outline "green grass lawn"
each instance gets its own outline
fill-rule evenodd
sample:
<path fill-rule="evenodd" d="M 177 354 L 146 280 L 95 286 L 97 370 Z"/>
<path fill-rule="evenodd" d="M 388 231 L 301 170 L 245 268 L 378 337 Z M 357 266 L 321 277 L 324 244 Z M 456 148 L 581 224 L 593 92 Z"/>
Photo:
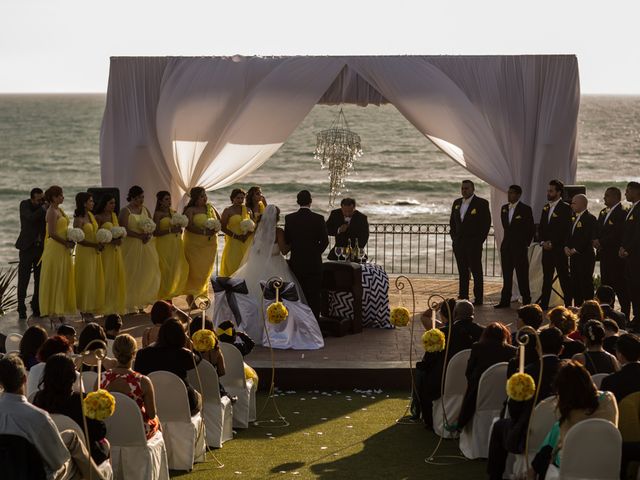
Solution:
<path fill-rule="evenodd" d="M 408 402 L 408 392 L 388 392 L 364 394 L 353 392 L 310 392 L 306 390 L 275 396 L 276 404 L 290 425 L 285 427 L 273 425 L 254 427 L 239 431 L 234 439 L 224 444 L 223 448 L 212 452 L 225 467 L 219 468 L 211 453 L 207 456 L 207 462 L 198 464 L 192 472 L 172 472 L 172 477 L 186 480 L 247 478 L 252 479 L 286 478 L 355 479 L 465 479 L 485 477 L 485 462 L 442 457 L 435 460 L 455 464 L 446 466 L 425 464 L 425 458 L 434 450 L 439 438 L 420 424 L 407 425 L 396 424 L 395 420 L 402 415 Z M 456 439 L 442 442 L 438 455 L 459 455 Z M 259 420 L 278 418 L 272 402 L 268 402 L 267 407 L 259 416 Z M 258 411 L 262 410 L 267 398 L 263 395 L 258 397 Z"/>

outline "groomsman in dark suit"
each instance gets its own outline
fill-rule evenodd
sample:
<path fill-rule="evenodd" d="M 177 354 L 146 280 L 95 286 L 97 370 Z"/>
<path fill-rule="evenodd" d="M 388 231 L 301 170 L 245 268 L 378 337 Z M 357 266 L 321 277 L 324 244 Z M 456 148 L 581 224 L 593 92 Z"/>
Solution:
<path fill-rule="evenodd" d="M 570 206 L 561 200 L 564 184 L 559 180 L 550 180 L 547 192 L 548 203 L 543 207 L 538 230 L 539 241 L 543 249 L 542 259 L 543 275 L 543 285 L 539 303 L 543 310 L 548 309 L 554 276 L 556 272 L 563 292 L 565 305 L 571 305 L 571 294 L 567 258 L 564 252 L 564 247 L 572 226 L 572 211 Z"/>
<path fill-rule="evenodd" d="M 289 262 L 289 266 L 296 277 L 310 307 L 318 320 L 321 306 L 322 260 L 322 254 L 328 245 L 328 238 L 326 226 L 323 216 L 310 211 L 312 200 L 310 192 L 302 189 L 297 196 L 297 202 L 300 207 L 298 211 L 285 216 L 285 237 L 287 244 L 291 245 L 291 254 Z"/>
<path fill-rule="evenodd" d="M 625 278 L 631 304 L 633 308 L 633 316 L 632 325 L 636 330 L 640 329 L 640 281 L 638 275 L 640 271 L 640 183 L 634 181 L 628 183 L 625 193 L 626 199 L 632 204 L 627 213 L 625 219 L 623 231 L 622 242 L 619 252 L 619 256 L 625 260 Z"/>
<path fill-rule="evenodd" d="M 454 200 L 450 217 L 450 235 L 452 239 L 454 253 L 459 274 L 459 299 L 469 299 L 469 289 L 470 271 L 473 276 L 474 284 L 474 305 L 483 305 L 483 282 L 482 249 L 491 225 L 491 218 L 488 201 L 475 195 L 473 182 L 469 180 L 464 180 L 461 185 L 461 191 L 462 197 Z"/>
<path fill-rule="evenodd" d="M 604 202 L 606 207 L 599 212 L 596 236 L 593 243 L 597 253 L 597 258 L 600 262 L 601 284 L 612 287 L 619 300 L 622 312 L 628 317 L 630 308 L 626 284 L 624 277 L 624 260 L 619 257 L 619 251 L 621 244 L 625 219 L 627 212 L 621 203 L 621 191 L 616 187 L 608 187 L 604 194 Z"/>
<path fill-rule="evenodd" d="M 511 185 L 508 191 L 508 197 L 509 203 L 502 206 L 501 211 L 501 221 L 504 231 L 504 237 L 500 247 L 500 254 L 503 277 L 503 285 L 500 302 L 493 308 L 505 308 L 510 306 L 512 292 L 513 274 L 515 270 L 523 305 L 531 304 L 529 281 L 528 247 L 532 241 L 535 229 L 531 207 L 521 202 L 522 188 L 518 185 Z"/>
<path fill-rule="evenodd" d="M 588 198 L 582 194 L 577 194 L 572 198 L 571 207 L 574 213 L 571 230 L 564 249 L 565 254 L 569 258 L 570 276 L 573 298 L 576 306 L 580 306 L 585 300 L 593 299 L 593 273 L 595 265 L 595 254 L 593 246 L 593 240 L 596 234 L 597 220 L 587 209 L 588 205 Z"/>
<path fill-rule="evenodd" d="M 352 247 L 356 245 L 356 239 L 359 247 L 363 250 L 366 245 L 369 237 L 369 226 L 367 216 L 356 210 L 356 201 L 352 198 L 343 198 L 339 209 L 332 210 L 326 223 L 328 234 L 335 237 L 335 246 L 331 250 L 327 258 L 334 261 L 338 258 L 335 252 L 335 247 L 346 247 L 350 239 Z"/>

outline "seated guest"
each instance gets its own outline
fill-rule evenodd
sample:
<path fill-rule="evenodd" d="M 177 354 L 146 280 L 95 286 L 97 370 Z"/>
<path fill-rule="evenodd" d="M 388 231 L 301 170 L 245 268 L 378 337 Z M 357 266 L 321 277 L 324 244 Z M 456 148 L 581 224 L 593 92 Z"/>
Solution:
<path fill-rule="evenodd" d="M 63 354 L 67 355 L 72 353 L 72 347 L 66 337 L 60 335 L 56 335 L 46 340 L 37 353 L 37 357 L 40 362 L 46 363 L 51 356 L 58 354 Z"/>
<path fill-rule="evenodd" d="M 67 324 L 62 324 L 57 328 L 56 334 L 60 336 L 64 336 L 68 341 L 74 352 L 76 347 L 77 339 L 77 333 L 76 329 L 72 326 Z"/>
<path fill-rule="evenodd" d="M 159 423 L 156 413 L 156 406 L 153 385 L 147 376 L 141 374 L 131 369 L 137 350 L 137 343 L 131 335 L 121 334 L 114 340 L 113 347 L 114 356 L 117 362 L 115 366 L 101 374 L 100 387 L 112 392 L 119 392 L 133 399 L 141 410 L 147 440 L 152 438 L 159 429 Z"/>
<path fill-rule="evenodd" d="M 95 322 L 91 322 L 86 324 L 79 336 L 78 345 L 78 353 L 92 352 L 98 349 L 104 349 L 106 353 L 107 343 L 106 333 L 103 328 Z M 81 371 L 97 371 L 97 361 L 96 357 L 86 355 L 79 358 L 82 363 L 78 369 Z M 102 361 L 102 363 L 105 369 L 111 368 L 115 364 L 115 360 L 106 356 Z"/>
<path fill-rule="evenodd" d="M 83 419 L 82 398 L 80 393 L 73 391 L 73 386 L 76 380 L 76 370 L 73 360 L 63 353 L 58 353 L 53 355 L 47 360 L 41 385 L 41 389 L 34 395 L 33 404 L 51 414 L 61 414 L 70 417 L 83 429 Z M 87 423 L 91 456 L 95 463 L 99 465 L 110 457 L 110 447 L 106 437 L 106 427 L 103 421 L 87 418 Z"/>
<path fill-rule="evenodd" d="M 606 319 L 602 322 L 605 332 L 605 338 L 603 342 L 603 346 L 604 350 L 613 355 L 616 355 L 616 346 L 620 331 L 617 323 L 610 319 Z"/>
<path fill-rule="evenodd" d="M 583 329 L 583 333 L 586 343 L 586 350 L 573 356 L 573 360 L 580 363 L 593 375 L 601 373 L 612 373 L 620 369 L 615 357 L 603 349 L 603 341 L 605 337 L 605 333 L 604 328 L 601 322 L 596 320 L 588 320 Z"/>
<path fill-rule="evenodd" d="M 237 331 L 233 322 L 229 321 L 224 321 L 218 325 L 216 332 L 218 339 L 222 342 L 234 345 L 244 357 L 248 355 L 251 352 L 255 345 L 254 341 L 244 332 Z M 257 385 L 259 378 L 256 371 L 249 365 L 244 361 L 244 369 L 245 379 L 252 379 L 255 385 Z"/>
<path fill-rule="evenodd" d="M 515 356 L 518 349 L 510 344 L 510 332 L 504 325 L 498 322 L 494 322 L 485 327 L 482 333 L 479 342 L 473 344 L 465 373 L 467 380 L 467 388 L 462 405 L 458 421 L 458 429 L 462 430 L 475 413 L 476 400 L 480 378 L 485 371 L 494 364 L 502 362 L 507 362 Z"/>
<path fill-rule="evenodd" d="M 206 360 L 214 366 L 219 377 L 225 376 L 225 367 L 224 358 L 218 343 L 213 350 L 200 353 L 202 359 Z M 190 337 L 193 337 L 194 333 L 202 328 L 202 324 L 201 320 L 193 320 L 190 324 Z M 205 319 L 205 329 L 209 330 L 213 332 L 214 330 L 212 321 L 208 319 Z"/>
<path fill-rule="evenodd" d="M 38 363 L 37 352 L 47 339 L 48 335 L 45 329 L 38 325 L 32 325 L 24 333 L 20 341 L 19 348 L 19 355 L 23 362 L 23 363 L 28 372 L 31 367 Z"/>
<path fill-rule="evenodd" d="M 517 346 L 516 336 L 517 330 L 518 330 L 525 326 L 529 326 L 538 332 L 544 320 L 544 313 L 540 306 L 536 304 L 530 304 L 520 307 L 517 311 L 516 331 L 512 335 L 512 344 Z"/>
<path fill-rule="evenodd" d="M 142 346 L 147 347 L 156 341 L 160 327 L 167 320 L 172 317 L 174 308 L 171 304 L 160 299 L 153 304 L 150 314 L 150 318 L 153 326 L 144 330 L 142 338 Z"/>
<path fill-rule="evenodd" d="M 109 357 L 113 356 L 112 350 L 112 346 L 115 339 L 119 334 L 123 324 L 122 319 L 119 314 L 109 314 L 105 319 L 104 324 L 104 328 L 106 336 L 107 348 L 107 354 Z"/>
<path fill-rule="evenodd" d="M 191 414 L 194 415 L 201 410 L 201 396 L 189 383 L 187 377 L 187 371 L 194 368 L 199 359 L 186 347 L 188 340 L 181 322 L 173 317 L 163 323 L 159 330 L 157 341 L 151 345 L 142 349 L 137 353 L 134 364 L 134 370 L 144 375 L 157 371 L 168 371 L 178 376 L 186 385 Z"/>
<path fill-rule="evenodd" d="M 614 309 L 615 305 L 615 293 L 612 287 L 605 285 L 601 285 L 596 291 L 596 299 L 599 303 L 604 315 L 604 317 L 615 321 L 619 328 L 625 329 L 627 324 L 627 316 L 622 312 Z"/>
<path fill-rule="evenodd" d="M 574 361 L 567 361 L 558 372 L 555 382 L 555 387 L 557 391 L 557 408 L 560 417 L 546 437 L 540 450 L 532 462 L 533 468 L 540 478 L 544 478 L 549 464 L 559 467 L 561 462 L 563 442 L 569 429 L 583 420 L 598 418 L 610 421 L 617 426 L 618 420 L 618 408 L 614 395 L 609 392 L 599 392 L 591 379 L 589 372 L 579 363 Z"/>
<path fill-rule="evenodd" d="M 495 422 L 490 438 L 487 471 L 491 480 L 502 480 L 507 458 L 509 453 L 520 453 L 524 451 L 529 420 L 534 406 L 534 398 L 527 401 L 516 401 L 508 398 L 507 405 L 510 418 L 503 418 Z M 551 327 L 542 331 L 539 335 L 543 356 L 543 362 L 542 379 L 539 378 L 540 368 L 539 360 L 527 365 L 524 371 L 534 378 L 538 392 L 537 403 L 555 393 L 554 380 L 562 363 L 559 356 L 562 350 L 562 334 L 556 327 Z"/>
<path fill-rule="evenodd" d="M 572 339 L 570 335 L 577 330 L 578 321 L 576 315 L 564 306 L 557 306 L 548 312 L 549 321 L 551 326 L 558 328 L 563 333 L 563 350 L 560 356 L 563 359 L 571 359 L 575 354 L 583 352 L 585 350 L 585 346 L 583 342 L 579 340 Z"/>
<path fill-rule="evenodd" d="M 0 435 L 15 435 L 23 438 L 33 445 L 42 459 L 47 479 L 69 478 L 73 479 L 86 478 L 103 479 L 94 461 L 89 460 L 89 454 L 75 432 L 68 430 L 59 433 L 57 428 L 47 413 L 41 409 L 27 402 L 25 395 L 26 391 L 26 371 L 23 363 L 17 355 L 7 355 L 0 360 L 0 385 L 4 391 L 0 398 Z M 6 474 L 7 465 L 3 465 Z"/>
<path fill-rule="evenodd" d="M 359 248 L 364 249 L 368 241 L 369 235 L 369 226 L 367 216 L 356 210 L 356 199 L 348 198 L 341 199 L 341 205 L 340 209 L 332 210 L 326 223 L 327 231 L 328 235 L 335 237 L 335 244 L 328 255 L 328 260 L 336 260 L 338 257 L 335 252 L 335 247 L 347 247 L 350 241 L 352 247 L 358 244 Z"/>
<path fill-rule="evenodd" d="M 621 366 L 620 370 L 604 378 L 601 385 L 601 390 L 612 392 L 615 396 L 617 401 L 620 402 L 628 395 L 640 391 L 640 338 L 634 334 L 622 334 L 618 339 L 616 346 L 616 356 Z"/>
<path fill-rule="evenodd" d="M 572 338 L 576 339 L 576 338 L 580 339 L 584 338 L 583 328 L 589 320 L 596 320 L 600 322 L 604 320 L 603 312 L 598 302 L 594 300 L 586 300 L 580 307 L 578 311 L 578 330 L 572 334 Z"/>

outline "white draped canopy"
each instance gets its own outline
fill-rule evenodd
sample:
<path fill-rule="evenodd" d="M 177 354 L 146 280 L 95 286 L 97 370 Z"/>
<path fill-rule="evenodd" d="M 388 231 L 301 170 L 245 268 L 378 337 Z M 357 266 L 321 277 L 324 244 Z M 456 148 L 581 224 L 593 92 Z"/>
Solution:
<path fill-rule="evenodd" d="M 194 185 L 213 190 L 232 184 L 261 166 L 283 143 L 316 104 L 393 104 L 408 121 L 454 160 L 492 186 L 492 207 L 496 213 L 510 184 L 521 184 L 525 191 L 523 199 L 537 210 L 542 207 L 547 181 L 554 177 L 573 184 L 577 165 L 577 119 L 580 93 L 577 58 L 572 55 L 528 55 L 520 56 L 437 56 L 199 57 L 112 57 L 100 146 L 102 185 L 119 187 L 122 195 L 135 183 L 150 193 L 168 189 L 179 200 Z M 425 179 L 430 166 L 424 163 Z"/>

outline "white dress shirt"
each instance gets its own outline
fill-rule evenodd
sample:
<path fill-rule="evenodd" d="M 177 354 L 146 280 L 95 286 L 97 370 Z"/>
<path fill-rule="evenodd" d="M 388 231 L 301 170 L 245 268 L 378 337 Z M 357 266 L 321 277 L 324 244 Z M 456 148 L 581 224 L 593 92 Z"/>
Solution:
<path fill-rule="evenodd" d="M 558 199 L 558 200 L 549 203 L 548 220 L 548 222 L 550 222 L 554 210 L 557 205 L 561 200 L 562 199 Z"/>
<path fill-rule="evenodd" d="M 464 220 L 465 215 L 468 209 L 469 205 L 473 198 L 474 198 L 475 194 L 473 194 L 467 199 L 463 199 L 462 203 L 460 207 L 460 214 L 461 220 Z"/>
<path fill-rule="evenodd" d="M 618 207 L 621 203 L 622 202 L 619 202 L 617 203 L 609 209 L 606 215 L 604 220 L 604 224 L 606 224 L 613 210 Z"/>
<path fill-rule="evenodd" d="M 583 211 L 577 214 L 574 222 L 572 228 L 571 234 L 573 235 L 577 224 L 579 222 L 582 215 L 585 211 Z"/>
<path fill-rule="evenodd" d="M 517 202 L 516 202 L 512 204 L 510 203 L 508 209 L 509 207 L 508 214 L 508 223 L 511 224 L 515 209 L 517 206 L 519 202 L 518 200 Z"/>
<path fill-rule="evenodd" d="M 627 220 L 630 217 L 633 211 L 640 201 L 640 200 L 635 202 L 634 202 L 628 212 L 626 218 Z"/>

